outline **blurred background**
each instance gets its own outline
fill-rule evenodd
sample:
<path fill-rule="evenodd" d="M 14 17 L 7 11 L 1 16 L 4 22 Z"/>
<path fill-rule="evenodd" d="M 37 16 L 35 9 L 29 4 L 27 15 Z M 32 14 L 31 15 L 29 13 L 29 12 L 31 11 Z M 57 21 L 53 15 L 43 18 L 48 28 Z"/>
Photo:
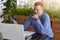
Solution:
<path fill-rule="evenodd" d="M 13 17 L 17 22 L 19 24 L 24 24 L 28 18 L 29 15 L 34 12 L 34 8 L 33 10 L 34 6 L 34 3 L 38 1 L 43 3 L 44 7 L 44 11 L 49 14 L 51 21 L 52 27 L 52 31 L 53 29 L 54 35 L 53 40 L 60 40 L 60 0 L 0 0 L 0 22 L 3 14 L 8 14 L 9 18 L 9 21 L 12 20 Z M 32 26 L 27 30 L 31 31 L 34 31 L 33 27 Z"/>

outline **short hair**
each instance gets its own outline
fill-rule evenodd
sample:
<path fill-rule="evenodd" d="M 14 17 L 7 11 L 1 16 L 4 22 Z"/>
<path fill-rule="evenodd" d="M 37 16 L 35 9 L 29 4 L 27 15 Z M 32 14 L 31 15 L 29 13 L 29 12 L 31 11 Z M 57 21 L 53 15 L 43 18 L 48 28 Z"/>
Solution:
<path fill-rule="evenodd" d="M 41 2 L 37 2 L 33 5 L 36 6 L 41 5 L 43 8 L 43 4 Z"/>

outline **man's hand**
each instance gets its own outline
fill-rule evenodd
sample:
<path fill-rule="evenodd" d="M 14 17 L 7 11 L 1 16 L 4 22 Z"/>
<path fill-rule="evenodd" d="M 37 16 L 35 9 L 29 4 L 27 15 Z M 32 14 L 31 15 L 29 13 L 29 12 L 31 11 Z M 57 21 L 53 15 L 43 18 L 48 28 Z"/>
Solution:
<path fill-rule="evenodd" d="M 39 18 L 38 14 L 36 14 L 31 17 L 34 19 L 38 19 Z"/>

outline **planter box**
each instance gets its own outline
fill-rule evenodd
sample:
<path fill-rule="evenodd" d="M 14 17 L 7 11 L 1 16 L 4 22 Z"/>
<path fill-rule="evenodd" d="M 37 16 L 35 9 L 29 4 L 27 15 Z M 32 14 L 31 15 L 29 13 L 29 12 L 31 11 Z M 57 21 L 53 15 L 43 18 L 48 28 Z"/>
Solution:
<path fill-rule="evenodd" d="M 56 40 L 60 40 L 60 19 L 58 18 L 54 18 L 56 19 L 51 19 L 52 21 L 52 27 L 54 34 L 54 38 L 52 39 Z"/>
<path fill-rule="evenodd" d="M 14 15 L 14 17 L 18 23 L 19 24 L 23 24 L 27 21 L 28 17 L 28 16 L 16 15 Z"/>

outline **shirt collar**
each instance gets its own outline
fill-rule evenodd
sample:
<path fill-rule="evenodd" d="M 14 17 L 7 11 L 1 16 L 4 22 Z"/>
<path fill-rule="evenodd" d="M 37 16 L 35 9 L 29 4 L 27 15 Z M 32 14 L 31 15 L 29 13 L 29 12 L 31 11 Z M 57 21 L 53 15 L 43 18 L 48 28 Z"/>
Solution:
<path fill-rule="evenodd" d="M 39 17 L 41 17 L 44 13 L 44 11 L 43 11 Z"/>

